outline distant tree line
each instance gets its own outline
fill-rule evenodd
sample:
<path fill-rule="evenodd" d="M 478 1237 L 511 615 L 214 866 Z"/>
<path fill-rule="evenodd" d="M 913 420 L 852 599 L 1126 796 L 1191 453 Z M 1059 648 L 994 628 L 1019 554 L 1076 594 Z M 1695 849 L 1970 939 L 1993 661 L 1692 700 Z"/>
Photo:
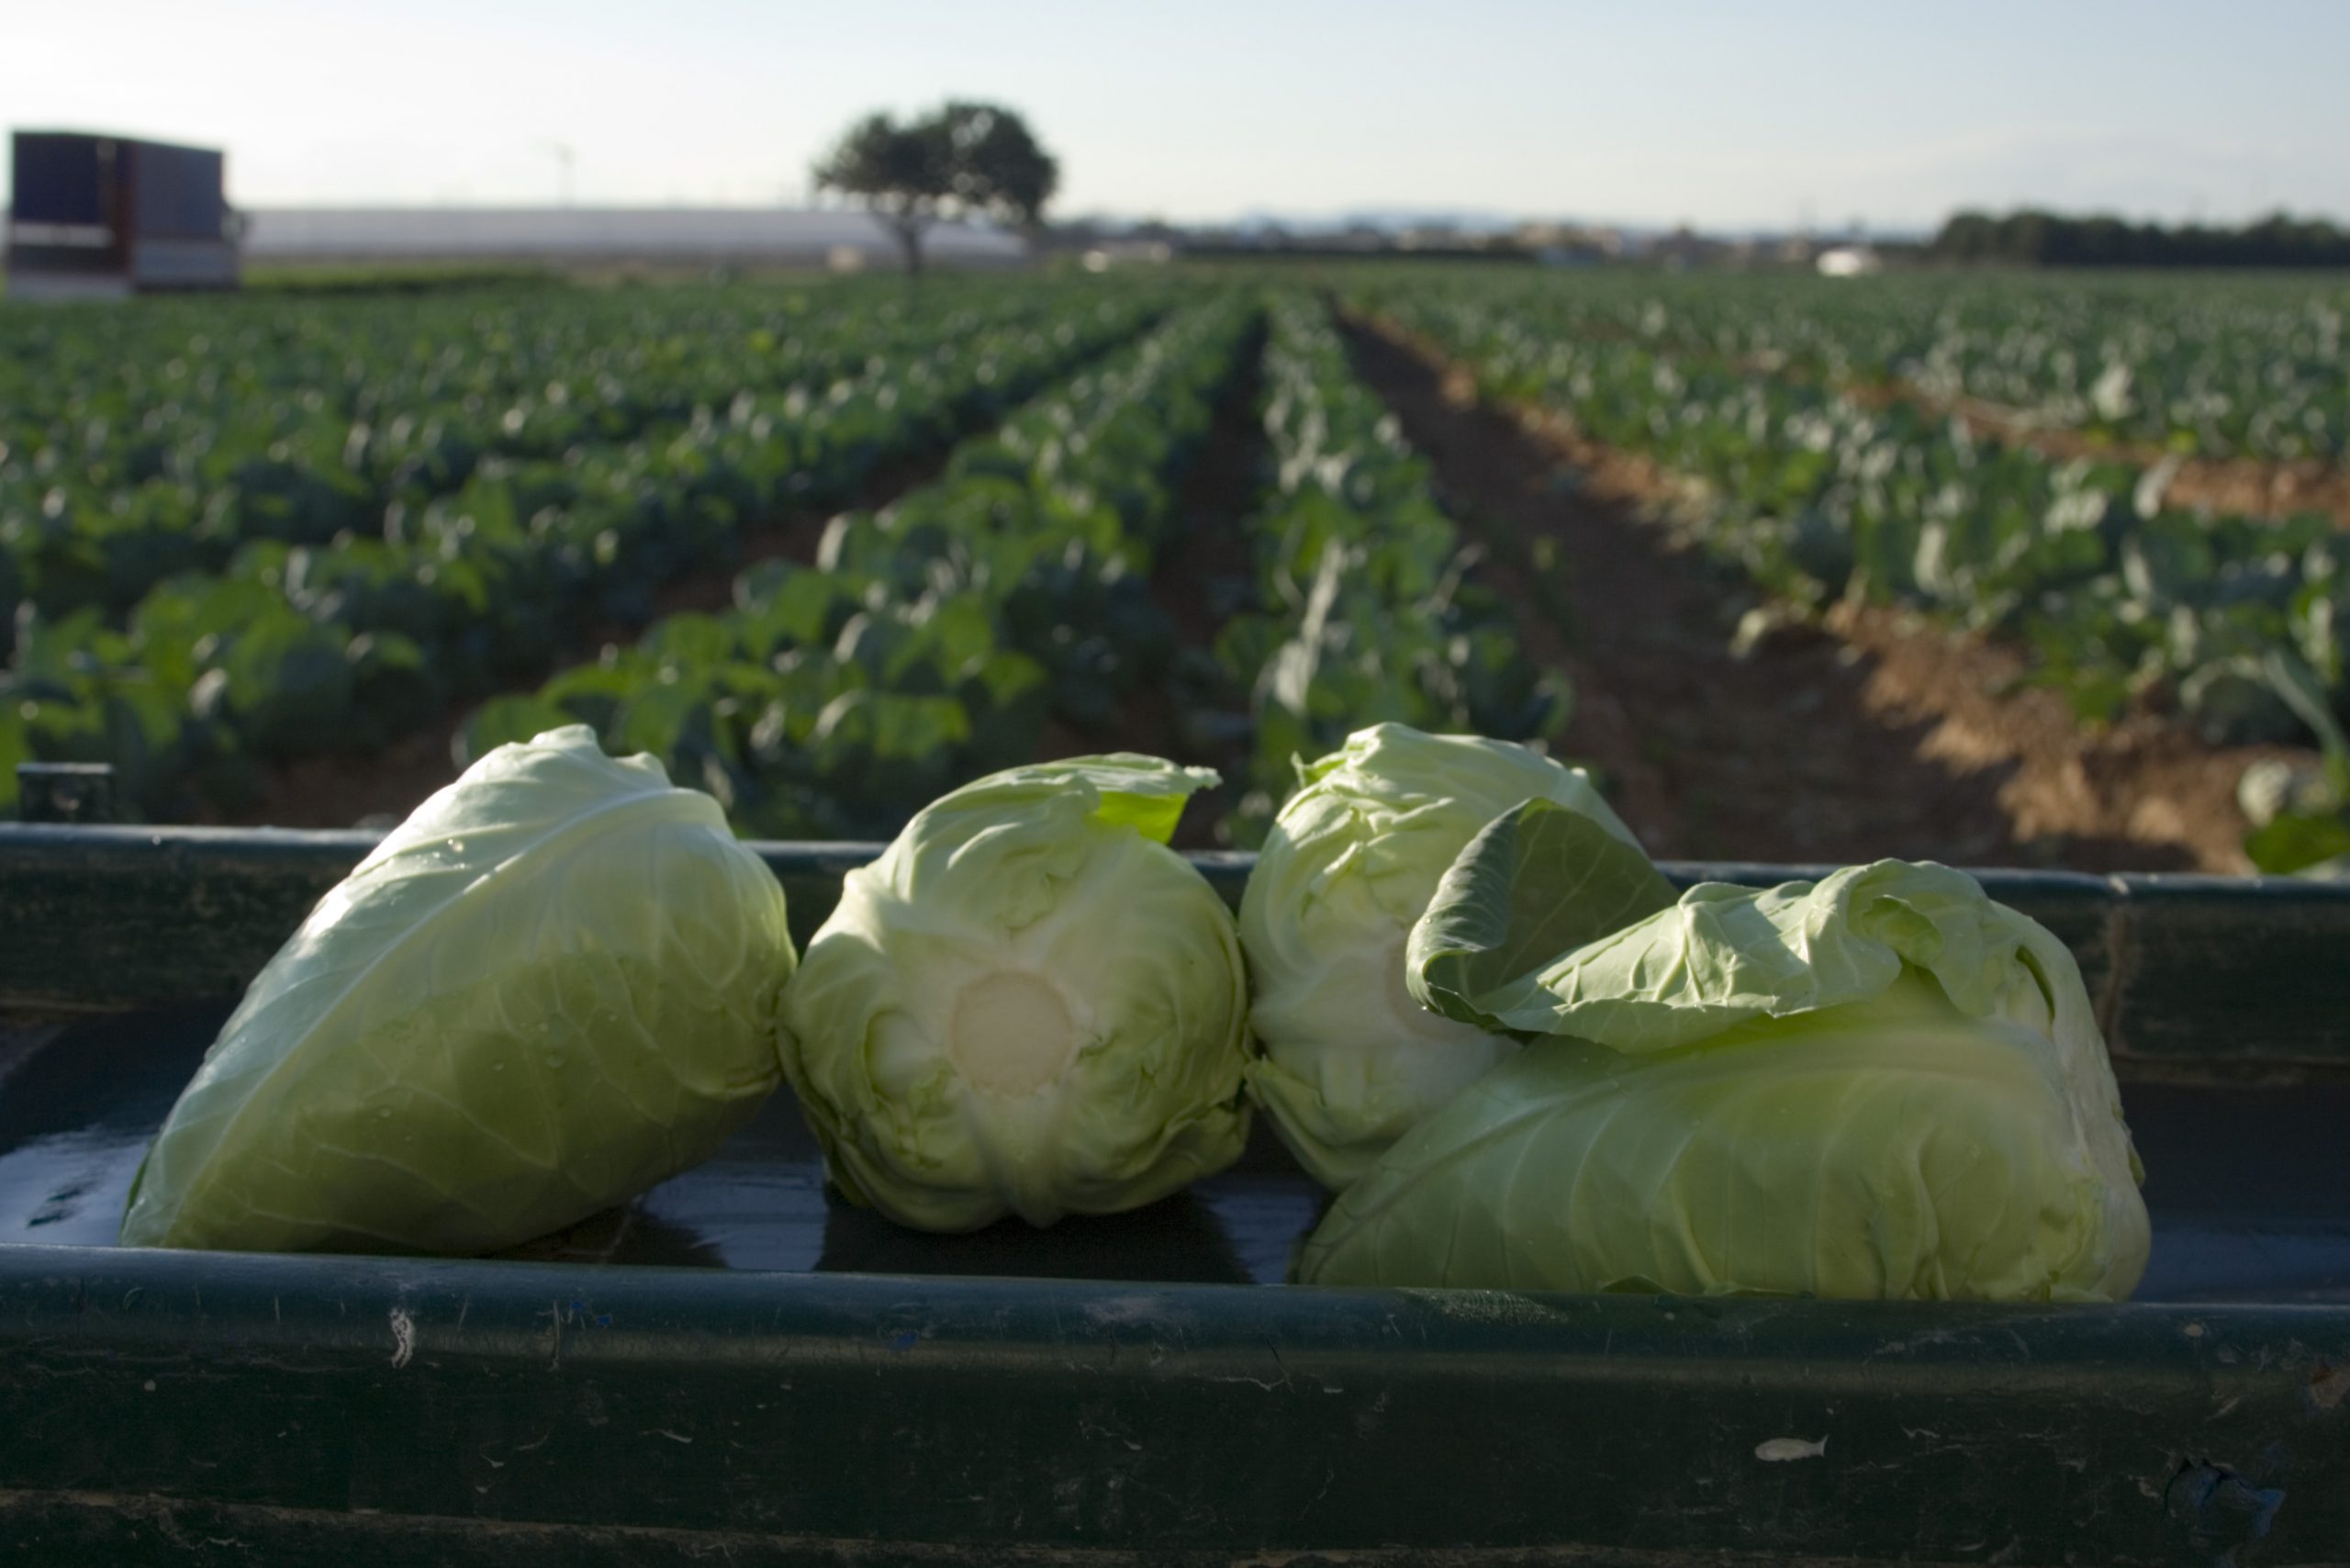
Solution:
<path fill-rule="evenodd" d="M 2280 212 L 2241 228 L 2137 224 L 2111 216 L 2073 217 L 2026 208 L 2003 216 L 1964 210 L 1949 218 L 1926 250 L 1930 257 L 1947 261 L 2048 266 L 2350 267 L 2350 232 L 2323 219 L 2298 219 Z"/>

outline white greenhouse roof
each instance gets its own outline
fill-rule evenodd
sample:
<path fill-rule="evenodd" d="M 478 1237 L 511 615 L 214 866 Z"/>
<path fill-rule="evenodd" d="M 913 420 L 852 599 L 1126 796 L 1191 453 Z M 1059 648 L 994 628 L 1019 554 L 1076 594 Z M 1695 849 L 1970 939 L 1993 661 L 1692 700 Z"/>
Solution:
<path fill-rule="evenodd" d="M 895 241 L 873 218 L 857 210 L 757 208 L 266 208 L 246 211 L 243 250 L 248 258 L 263 261 L 319 258 L 704 260 L 822 259 L 843 251 L 869 252 L 875 262 L 896 259 Z M 1013 263 L 1027 256 L 1025 241 L 1004 230 L 942 222 L 925 233 L 925 254 L 943 262 Z"/>

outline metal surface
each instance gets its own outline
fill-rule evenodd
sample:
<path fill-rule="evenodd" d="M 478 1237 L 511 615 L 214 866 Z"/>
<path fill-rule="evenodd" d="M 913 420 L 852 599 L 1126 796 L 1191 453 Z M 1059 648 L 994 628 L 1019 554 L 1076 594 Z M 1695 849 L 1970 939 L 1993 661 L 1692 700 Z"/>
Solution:
<path fill-rule="evenodd" d="M 8 228 L 7 287 L 12 297 L 59 299 L 150 290 L 234 287 L 239 280 L 239 259 L 225 196 L 223 155 L 217 151 L 83 132 L 17 130 L 12 138 L 13 190 Z"/>
<path fill-rule="evenodd" d="M 505 1523 L 715 1532 L 711 1560 L 892 1557 L 901 1544 L 1122 1557 L 1178 1549 L 1239 1556 L 1307 1550 L 1447 1561 L 1583 1544 L 1683 1562 L 1730 1547 L 1786 1558 L 2058 1562 L 2322 1562 L 2350 1540 L 2349 1346 L 2315 1308 L 2011 1309 L 846 1278 L 783 1282 L 769 1275 L 578 1266 L 246 1258 L 28 1249 L 0 1253 L 0 1532 L 20 1508 L 47 1528 L 81 1499 L 191 1496 L 200 1507 L 296 1514 L 350 1550 L 386 1540 L 385 1518 L 476 1519 L 475 1550 L 497 1550 Z"/>
<path fill-rule="evenodd" d="M 114 815 L 114 774 L 108 764 L 27 762 L 19 764 L 16 770 L 19 815 L 25 822 L 90 825 L 110 823 Z"/>
<path fill-rule="evenodd" d="M 1239 1166 L 1134 1215 L 1068 1221 L 1045 1232 L 1011 1223 L 971 1236 L 934 1237 L 907 1231 L 826 1193 L 819 1153 L 787 1091 L 707 1163 L 618 1208 L 518 1250 L 517 1258 L 765 1271 L 958 1274 L 1273 1285 L 1284 1278 L 1292 1250 L 1321 1215 L 1323 1195 L 1262 1126 Z M 2155 1229 L 2154 1265 L 2137 1294 L 2141 1301 L 2327 1303 L 2350 1309 L 2350 1193 L 2341 1134 L 2350 1124 L 2350 1084 L 2212 1087 L 2127 1081 L 2124 1106 L 2150 1174 L 2146 1193 Z M 0 1243 L 109 1247 L 144 1149 L 227 1014 L 225 1002 L 0 1032 Z"/>
<path fill-rule="evenodd" d="M 2117 1060 L 2144 1072 L 2212 1081 L 2350 1075 L 2350 1016 L 2341 969 L 2350 950 L 2350 884 L 2174 875 L 2100 877 L 2074 873 L 1987 870 L 1976 873 L 1993 896 L 2045 923 L 2077 957 Z M 114 1009 L 216 997 L 241 990 L 318 898 L 363 857 L 376 838 L 372 834 L 0 823 L 0 1014 Z M 840 876 L 878 853 L 876 846 L 770 843 L 756 846 L 787 890 L 795 938 L 804 943 L 836 902 Z M 1666 866 L 1676 883 L 1713 879 L 1763 885 L 1827 868 L 1727 864 Z M 1237 903 L 1251 857 L 1214 853 L 1192 857 L 1226 899 Z"/>
<path fill-rule="evenodd" d="M 1986 874 L 1994 891 L 2046 920 L 2073 944 L 2120 1038 L 2125 1102 L 2148 1167 L 2155 1260 L 2138 1303 L 2113 1308 L 1988 1307 L 1272 1288 L 1322 1200 L 1269 1139 L 1227 1174 L 1141 1213 L 1035 1232 L 1014 1225 L 957 1239 L 907 1234 L 829 1195 L 793 1106 L 782 1096 L 708 1165 L 509 1259 L 456 1261 L 131 1252 L 106 1246 L 138 1158 L 247 977 L 368 844 L 368 835 L 17 826 L 1 830 L 0 1067 L 0 1562 L 432 1563 L 1298 1561 L 1671 1564 L 1805 1561 L 2244 1564 L 2350 1561 L 2350 1094 L 2337 973 L 2350 897 L 2295 885 Z M 867 848 L 766 845 L 804 938 Z M 1202 863 L 1236 897 L 1245 857 Z M 1784 868 L 1705 868 L 1742 881 L 1778 879 Z"/>

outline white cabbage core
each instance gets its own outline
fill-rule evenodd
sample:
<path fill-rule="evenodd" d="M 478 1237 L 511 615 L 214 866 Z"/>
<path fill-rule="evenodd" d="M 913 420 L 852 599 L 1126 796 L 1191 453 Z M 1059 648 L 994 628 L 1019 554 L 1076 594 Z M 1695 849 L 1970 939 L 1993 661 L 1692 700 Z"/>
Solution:
<path fill-rule="evenodd" d="M 964 986 L 957 995 L 948 1033 L 948 1053 L 966 1081 L 977 1088 L 1016 1098 L 1033 1093 L 1058 1079 L 1073 1061 L 1079 1043 L 1077 1027 L 1058 990 L 1036 975 L 1014 970 L 992 972 Z"/>

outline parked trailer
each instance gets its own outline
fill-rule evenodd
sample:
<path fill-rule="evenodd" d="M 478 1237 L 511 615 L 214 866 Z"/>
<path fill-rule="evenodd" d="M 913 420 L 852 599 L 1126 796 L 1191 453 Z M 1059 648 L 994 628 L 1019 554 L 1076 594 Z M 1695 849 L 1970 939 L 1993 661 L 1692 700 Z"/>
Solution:
<path fill-rule="evenodd" d="M 225 158 L 217 151 L 82 132 L 18 130 L 12 140 L 13 194 L 7 232 L 6 290 L 12 297 L 48 299 L 121 297 L 135 293 L 234 288 L 241 283 L 237 218 L 225 198 Z"/>

